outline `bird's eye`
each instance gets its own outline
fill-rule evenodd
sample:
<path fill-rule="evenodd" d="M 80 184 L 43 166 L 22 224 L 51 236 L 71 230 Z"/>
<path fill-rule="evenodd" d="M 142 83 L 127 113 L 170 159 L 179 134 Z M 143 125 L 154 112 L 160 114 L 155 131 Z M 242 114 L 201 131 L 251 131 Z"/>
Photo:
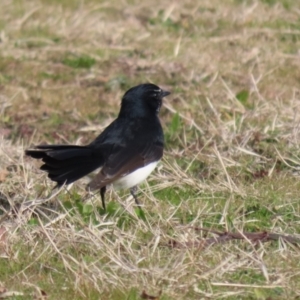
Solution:
<path fill-rule="evenodd" d="M 153 96 L 154 98 L 158 98 L 160 96 L 161 90 L 156 90 L 154 91 L 153 92 Z"/>

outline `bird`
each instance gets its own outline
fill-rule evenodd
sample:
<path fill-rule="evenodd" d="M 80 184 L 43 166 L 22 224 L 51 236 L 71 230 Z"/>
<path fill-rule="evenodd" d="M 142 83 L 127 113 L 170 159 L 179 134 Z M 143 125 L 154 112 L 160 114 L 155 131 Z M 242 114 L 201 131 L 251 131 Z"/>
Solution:
<path fill-rule="evenodd" d="M 40 169 L 48 173 L 48 177 L 57 184 L 55 188 L 70 184 L 94 171 L 98 172 L 87 186 L 86 189 L 91 191 L 99 190 L 104 211 L 106 210 L 105 199 L 105 195 L 107 186 L 112 184 L 116 189 L 129 189 L 131 194 L 134 199 L 136 204 L 141 206 L 136 195 L 138 185 L 147 178 L 154 169 L 163 156 L 164 144 L 164 135 L 161 123 L 159 118 L 159 114 L 162 104 L 163 98 L 171 93 L 152 83 L 145 83 L 133 87 L 126 91 L 121 100 L 120 110 L 116 119 L 109 125 L 89 144 L 83 146 L 77 145 L 53 144 L 41 144 L 25 150 L 25 154 L 35 159 L 41 159 L 43 163 Z"/>

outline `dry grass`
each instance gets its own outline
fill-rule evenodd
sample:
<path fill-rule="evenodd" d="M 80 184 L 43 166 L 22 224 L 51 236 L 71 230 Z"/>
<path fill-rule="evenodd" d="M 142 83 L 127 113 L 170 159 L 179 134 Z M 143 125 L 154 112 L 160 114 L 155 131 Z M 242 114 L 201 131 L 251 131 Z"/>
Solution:
<path fill-rule="evenodd" d="M 291 0 L 237 1 L 205 0 L 196 2 L 187 0 L 172 4 L 168 1 L 85 1 L 16 1 L 2 0 L 0 15 L 0 203 L 3 207 L 0 223 L 0 292 L 18 292 L 14 299 L 43 299 L 46 295 L 51 299 L 147 299 L 147 295 L 160 295 L 158 299 L 295 299 L 300 296 L 299 248 L 281 241 L 254 245 L 249 241 L 236 241 L 203 249 L 195 246 L 179 249 L 170 247 L 169 240 L 190 244 L 206 236 L 194 230 L 192 226 L 232 231 L 262 231 L 298 235 L 300 231 L 299 172 L 299 155 L 300 5 Z M 161 116 L 166 135 L 167 149 L 163 162 L 141 190 L 144 215 L 135 209 L 130 195 L 111 192 L 107 216 L 101 210 L 99 197 L 85 194 L 85 180 L 78 181 L 69 191 L 51 192 L 52 184 L 38 169 L 38 164 L 22 155 L 29 145 L 45 142 L 84 144 L 89 141 L 116 116 L 121 96 L 128 87 L 150 80 L 174 92 L 166 101 Z"/>

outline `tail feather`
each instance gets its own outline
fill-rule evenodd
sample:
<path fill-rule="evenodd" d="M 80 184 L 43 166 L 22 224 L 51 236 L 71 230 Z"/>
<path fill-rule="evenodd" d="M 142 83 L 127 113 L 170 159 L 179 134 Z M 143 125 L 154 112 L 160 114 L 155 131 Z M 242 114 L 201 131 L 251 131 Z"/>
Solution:
<path fill-rule="evenodd" d="M 78 164 L 80 164 L 80 167 L 84 167 L 86 165 L 93 164 L 94 166 L 97 162 L 96 158 L 94 159 L 93 159 L 90 157 L 76 157 L 68 159 L 62 160 L 60 160 L 54 159 L 50 157 L 46 157 L 41 160 L 44 162 L 45 169 L 43 170 L 47 171 L 48 169 L 51 170 L 57 169 L 70 168 L 71 166 L 75 166 L 79 167 Z"/>
<path fill-rule="evenodd" d="M 32 149 L 26 150 L 25 154 L 36 159 L 41 159 L 44 163 L 40 169 L 47 172 L 50 179 L 56 182 L 58 186 L 65 184 L 69 184 L 92 172 L 103 165 L 103 158 L 101 153 L 97 152 L 92 148 L 88 146 L 56 145 L 41 145 Z"/>
<path fill-rule="evenodd" d="M 72 158 L 85 157 L 91 155 L 92 155 L 92 149 L 86 148 L 88 149 L 79 149 L 75 148 L 77 149 L 56 150 L 48 151 L 47 154 L 49 156 L 52 158 L 59 160 L 63 160 Z"/>
<path fill-rule="evenodd" d="M 60 186 L 64 184 L 69 184 L 79 179 L 88 174 L 94 170 L 94 168 L 90 168 L 90 170 L 86 169 L 84 169 L 88 171 L 83 175 L 82 170 L 75 169 L 64 172 L 57 174 L 51 173 L 53 172 L 48 172 L 48 176 L 51 180 L 56 182 L 58 186 Z"/>

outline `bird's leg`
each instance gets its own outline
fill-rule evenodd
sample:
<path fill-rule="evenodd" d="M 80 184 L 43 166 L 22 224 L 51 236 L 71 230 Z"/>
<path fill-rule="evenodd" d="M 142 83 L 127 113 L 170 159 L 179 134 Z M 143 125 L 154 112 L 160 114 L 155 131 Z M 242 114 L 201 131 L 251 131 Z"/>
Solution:
<path fill-rule="evenodd" d="M 134 186 L 130 188 L 130 192 L 134 199 L 136 204 L 139 206 L 140 206 L 140 204 L 136 195 L 137 187 L 138 186 Z"/>
<path fill-rule="evenodd" d="M 104 211 L 106 211 L 105 200 L 105 198 L 106 186 L 105 186 L 101 188 L 100 191 L 101 198 L 102 204 Z"/>

